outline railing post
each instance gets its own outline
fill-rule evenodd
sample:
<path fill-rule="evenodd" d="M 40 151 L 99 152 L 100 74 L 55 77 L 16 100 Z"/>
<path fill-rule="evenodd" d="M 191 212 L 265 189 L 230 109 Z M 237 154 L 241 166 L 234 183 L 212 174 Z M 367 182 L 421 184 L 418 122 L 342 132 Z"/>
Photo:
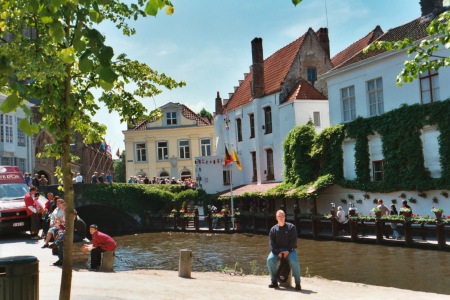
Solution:
<path fill-rule="evenodd" d="M 178 230 L 178 212 L 174 212 L 174 216 L 173 221 L 174 225 L 173 223 L 174 230 Z"/>
<path fill-rule="evenodd" d="M 311 216 L 312 226 L 312 235 L 314 239 L 316 239 L 318 238 L 319 228 L 319 222 L 317 218 L 313 215 Z"/>
<path fill-rule="evenodd" d="M 338 237 L 339 231 L 339 223 L 337 219 L 333 216 L 331 219 L 331 224 L 332 238 L 335 239 L 337 235 Z"/>
<path fill-rule="evenodd" d="M 194 226 L 196 231 L 199 231 L 199 212 L 197 208 L 195 208 L 194 213 L 195 213 L 194 220 Z"/>
<path fill-rule="evenodd" d="M 437 239 L 438 243 L 438 247 L 441 251 L 442 250 L 446 247 L 446 242 L 445 227 L 444 223 L 437 220 L 436 223 Z"/>
<path fill-rule="evenodd" d="M 187 218 L 185 218 L 184 213 L 182 214 L 180 214 L 179 219 L 181 223 L 181 229 L 182 231 L 186 231 L 186 222 Z"/>
<path fill-rule="evenodd" d="M 411 246 L 413 242 L 412 238 L 412 234 L 411 221 L 407 219 L 409 219 L 409 217 L 405 217 L 404 227 L 405 233 L 405 242 L 406 246 Z"/>
<path fill-rule="evenodd" d="M 224 213 L 223 219 L 224 221 L 224 226 L 225 232 L 228 232 L 229 230 L 228 215 L 229 214 Z"/>
<path fill-rule="evenodd" d="M 349 224 L 351 239 L 352 242 L 356 242 L 358 239 L 358 233 L 357 224 L 357 220 L 355 219 L 350 218 L 349 220 Z"/>
<path fill-rule="evenodd" d="M 376 240 L 378 244 L 382 243 L 383 241 L 383 237 L 384 221 L 379 217 L 377 217 L 375 222 L 376 236 Z"/>
<path fill-rule="evenodd" d="M 212 222 L 213 221 L 212 218 L 212 213 L 209 211 L 207 214 L 207 218 L 208 228 L 211 233 L 213 231 Z"/>

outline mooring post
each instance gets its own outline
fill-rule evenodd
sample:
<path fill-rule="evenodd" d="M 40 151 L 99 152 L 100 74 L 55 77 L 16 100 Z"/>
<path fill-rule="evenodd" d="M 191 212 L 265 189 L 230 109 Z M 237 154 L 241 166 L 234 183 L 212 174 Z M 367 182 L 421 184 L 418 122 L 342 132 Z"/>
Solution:
<path fill-rule="evenodd" d="M 179 263 L 179 277 L 187 278 L 191 278 L 192 260 L 191 261 L 192 255 L 192 251 L 187 249 L 182 249 L 180 250 Z"/>

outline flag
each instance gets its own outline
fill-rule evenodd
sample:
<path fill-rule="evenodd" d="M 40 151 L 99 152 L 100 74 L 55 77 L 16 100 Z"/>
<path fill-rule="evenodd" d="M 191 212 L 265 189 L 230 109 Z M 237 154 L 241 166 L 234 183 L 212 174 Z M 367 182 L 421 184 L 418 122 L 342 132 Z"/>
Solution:
<path fill-rule="evenodd" d="M 118 147 L 116 154 L 116 156 L 120 158 L 120 151 Z"/>
<path fill-rule="evenodd" d="M 106 141 L 105 139 L 102 143 L 102 147 L 104 144 L 103 150 L 104 148 L 108 155 L 109 154 L 111 157 L 112 155 L 112 151 L 110 146 Z"/>
<path fill-rule="evenodd" d="M 232 157 L 233 159 L 236 163 L 238 169 L 241 170 L 242 170 L 242 166 L 235 150 L 233 148 L 233 153 Z"/>
<path fill-rule="evenodd" d="M 230 155 L 228 151 L 226 145 L 225 148 L 225 154 L 224 159 L 225 165 L 226 165 L 232 162 L 233 160 L 233 159 Z"/>

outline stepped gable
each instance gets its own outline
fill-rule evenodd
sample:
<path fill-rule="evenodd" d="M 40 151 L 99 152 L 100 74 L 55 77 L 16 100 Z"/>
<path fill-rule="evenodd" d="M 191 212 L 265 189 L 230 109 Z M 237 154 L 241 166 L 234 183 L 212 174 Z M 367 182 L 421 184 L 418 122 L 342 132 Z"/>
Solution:
<path fill-rule="evenodd" d="M 280 83 L 284 81 L 304 40 L 306 34 L 300 38 L 279 50 L 266 59 L 264 61 L 264 78 L 265 88 L 264 95 L 269 95 L 280 91 Z M 227 110 L 231 110 L 249 103 L 253 100 L 251 93 L 251 83 L 253 76 L 253 71 L 250 71 L 233 95 L 226 104 L 224 108 Z"/>
<path fill-rule="evenodd" d="M 186 118 L 191 120 L 195 120 L 197 126 L 205 126 L 212 125 L 212 122 L 206 118 L 201 117 L 186 106 L 183 104 L 177 103 L 176 105 L 182 106 L 182 115 Z M 143 120 L 139 122 L 134 126 L 132 130 L 146 130 L 147 128 L 147 124 L 156 121 L 156 119 L 152 119 L 154 120 Z"/>
<path fill-rule="evenodd" d="M 383 41 L 392 42 L 407 39 L 405 38 L 410 38 L 415 41 L 423 39 L 429 36 L 426 29 L 431 22 L 433 18 L 424 17 L 420 17 L 403 25 L 390 29 L 385 33 L 379 37 L 376 41 Z M 362 50 L 362 49 L 352 57 L 346 61 L 332 69 L 333 70 L 339 69 L 362 61 L 376 56 L 388 51 L 383 49 L 378 50 L 368 51 L 365 55 Z"/>
<path fill-rule="evenodd" d="M 304 99 L 317 100 L 327 100 L 327 97 L 326 97 L 309 83 L 305 80 L 301 79 L 297 84 L 289 96 L 285 101 L 284 103 L 293 100 L 300 100 Z"/>
<path fill-rule="evenodd" d="M 384 33 L 379 25 L 377 25 L 374 30 L 373 30 L 361 39 L 352 44 L 348 47 L 334 56 L 331 60 L 334 67 L 337 67 L 348 60 L 361 51 Z"/>

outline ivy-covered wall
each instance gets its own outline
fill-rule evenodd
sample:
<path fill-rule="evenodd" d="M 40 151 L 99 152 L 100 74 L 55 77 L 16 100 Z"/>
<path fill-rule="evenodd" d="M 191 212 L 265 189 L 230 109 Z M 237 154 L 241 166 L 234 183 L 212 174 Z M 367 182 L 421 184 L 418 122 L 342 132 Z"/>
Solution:
<path fill-rule="evenodd" d="M 285 160 L 285 182 L 298 187 L 307 183 L 313 183 L 317 180 L 319 175 L 332 175 L 335 183 L 345 187 L 374 192 L 388 192 L 398 190 L 414 190 L 423 191 L 435 189 L 448 189 L 450 185 L 450 100 L 423 105 L 417 104 L 409 106 L 405 105 L 379 116 L 368 118 L 359 118 L 349 123 L 328 128 L 318 135 L 315 134 L 311 124 L 295 127 L 284 142 Z M 426 126 L 434 126 L 441 132 L 438 140 L 441 169 L 441 178 L 437 179 L 432 178 L 424 163 L 423 147 L 421 137 L 422 129 Z M 382 143 L 383 163 L 383 174 L 384 178 L 382 182 L 371 182 L 370 170 L 369 137 L 375 134 L 380 135 Z M 355 164 L 356 180 L 344 180 L 343 175 L 343 155 L 342 144 L 345 137 L 355 141 Z"/>

